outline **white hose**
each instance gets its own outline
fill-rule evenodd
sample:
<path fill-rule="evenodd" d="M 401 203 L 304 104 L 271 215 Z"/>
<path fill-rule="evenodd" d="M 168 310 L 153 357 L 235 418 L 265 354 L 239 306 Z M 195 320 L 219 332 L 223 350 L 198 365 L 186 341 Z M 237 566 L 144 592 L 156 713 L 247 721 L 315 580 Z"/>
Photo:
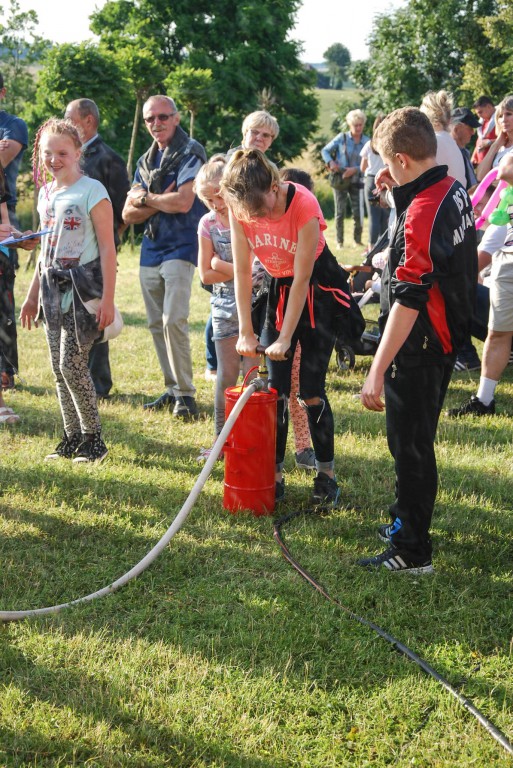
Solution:
<path fill-rule="evenodd" d="M 247 401 L 254 392 L 264 389 L 267 383 L 260 379 L 255 379 L 243 391 L 241 396 L 237 401 L 213 447 L 211 452 L 187 499 L 171 525 L 155 546 L 130 570 L 111 584 L 89 595 L 61 604 L 43 608 L 14 611 L 0 611 L 0 622 L 14 621 L 31 617 L 58 613 L 64 609 L 94 600 L 112 593 L 126 584 L 147 569 L 181 528 L 187 518 L 213 467 L 239 415 Z"/>

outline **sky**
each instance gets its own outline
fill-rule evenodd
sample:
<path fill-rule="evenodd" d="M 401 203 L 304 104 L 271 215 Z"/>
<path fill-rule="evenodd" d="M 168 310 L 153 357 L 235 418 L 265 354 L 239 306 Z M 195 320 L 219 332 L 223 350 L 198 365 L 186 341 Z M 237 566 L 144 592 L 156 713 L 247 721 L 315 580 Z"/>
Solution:
<path fill-rule="evenodd" d="M 373 17 L 378 13 L 384 13 L 404 5 L 406 0 L 364 0 L 343 3 L 339 0 L 304 0 L 297 16 L 297 23 L 291 37 L 302 42 L 304 50 L 301 59 L 310 63 L 320 63 L 323 59 L 323 52 L 334 43 L 341 43 L 349 49 L 353 60 L 368 58 L 368 51 L 365 42 L 371 30 Z M 18 0 L 21 10 L 35 10 L 39 18 L 38 34 L 56 43 L 79 42 L 92 37 L 89 27 L 89 15 L 95 10 L 104 6 L 106 0 Z"/>

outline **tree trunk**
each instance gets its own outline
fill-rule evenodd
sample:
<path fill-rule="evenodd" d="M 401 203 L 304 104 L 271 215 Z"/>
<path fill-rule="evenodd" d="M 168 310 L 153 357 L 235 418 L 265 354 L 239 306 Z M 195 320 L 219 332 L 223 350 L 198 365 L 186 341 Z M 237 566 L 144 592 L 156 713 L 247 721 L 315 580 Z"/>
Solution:
<path fill-rule="evenodd" d="M 127 163 L 127 170 L 130 181 L 132 179 L 132 170 L 136 139 L 137 135 L 140 117 L 142 109 L 142 96 L 139 91 L 136 96 L 136 105 L 133 126 Z"/>
<path fill-rule="evenodd" d="M 127 163 L 127 171 L 130 181 L 133 178 L 132 169 L 134 157 L 136 140 L 139 122 L 142 109 L 142 94 L 137 91 L 136 98 L 136 105 L 132 132 Z M 130 248 L 132 253 L 135 248 L 135 236 L 134 225 L 131 223 L 129 230 Z"/>

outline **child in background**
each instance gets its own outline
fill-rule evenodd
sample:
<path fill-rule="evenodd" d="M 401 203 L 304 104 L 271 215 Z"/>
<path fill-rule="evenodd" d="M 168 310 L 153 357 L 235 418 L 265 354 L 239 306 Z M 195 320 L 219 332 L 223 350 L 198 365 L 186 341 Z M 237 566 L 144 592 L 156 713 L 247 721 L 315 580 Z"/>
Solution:
<path fill-rule="evenodd" d="M 396 206 L 397 218 L 382 279 L 380 326 L 381 341 L 361 393 L 361 401 L 368 410 L 386 411 L 387 442 L 395 464 L 395 499 L 389 509 L 391 522 L 378 527 L 379 537 L 389 545 L 383 553 L 360 560 L 358 564 L 370 568 L 386 568 L 392 572 L 432 573 L 432 545 L 429 531 L 437 493 L 438 478 L 434 442 L 440 413 L 452 372 L 457 350 L 467 335 L 473 311 L 477 270 L 476 232 L 470 199 L 462 184 L 446 174 L 448 167 L 437 165 L 437 139 L 429 119 L 420 110 L 408 107 L 396 110 L 386 117 L 377 130 L 376 145 L 387 166 L 376 177 L 378 190 L 385 186 L 392 192 Z"/>
<path fill-rule="evenodd" d="M 88 367 L 88 358 L 91 347 L 102 331 L 113 322 L 116 269 L 116 251 L 113 232 L 113 211 L 107 191 L 101 183 L 83 175 L 80 169 L 81 139 L 70 120 L 49 119 L 39 130 L 34 143 L 33 158 L 36 182 L 43 180 L 39 194 L 38 209 L 42 229 L 53 230 L 41 238 L 41 254 L 20 315 L 22 326 L 30 330 L 32 321 L 36 324 L 41 304 L 45 329 L 64 427 L 63 439 L 46 459 L 68 458 L 78 463 L 100 461 L 108 454 L 102 437 L 95 390 Z M 100 299 L 95 315 L 90 314 L 83 302 Z M 51 182 L 46 184 L 47 174 L 51 176 Z"/>
<path fill-rule="evenodd" d="M 198 268 L 202 283 L 214 286 L 210 301 L 212 310 L 213 335 L 217 360 L 217 374 L 215 386 L 214 415 L 216 439 L 225 424 L 225 389 L 236 385 L 241 367 L 245 373 L 250 369 L 252 362 L 249 358 L 243 358 L 236 352 L 236 344 L 238 336 L 238 324 L 233 277 L 234 273 L 232 256 L 228 210 L 227 206 L 219 192 L 219 187 L 225 164 L 224 155 L 215 155 L 199 170 L 194 183 L 194 189 L 198 197 L 211 210 L 201 218 L 198 227 L 199 253 L 198 258 Z M 206 461 L 211 452 L 211 448 L 202 448 L 197 461 Z"/>

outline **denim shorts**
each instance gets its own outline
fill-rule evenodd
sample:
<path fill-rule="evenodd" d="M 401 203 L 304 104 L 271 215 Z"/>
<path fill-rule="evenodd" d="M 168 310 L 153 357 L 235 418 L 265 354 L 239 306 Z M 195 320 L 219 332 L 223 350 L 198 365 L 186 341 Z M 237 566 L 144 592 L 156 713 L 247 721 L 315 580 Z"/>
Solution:
<path fill-rule="evenodd" d="M 234 288 L 215 288 L 210 300 L 212 313 L 213 335 L 214 341 L 239 335 L 239 326 Z"/>

